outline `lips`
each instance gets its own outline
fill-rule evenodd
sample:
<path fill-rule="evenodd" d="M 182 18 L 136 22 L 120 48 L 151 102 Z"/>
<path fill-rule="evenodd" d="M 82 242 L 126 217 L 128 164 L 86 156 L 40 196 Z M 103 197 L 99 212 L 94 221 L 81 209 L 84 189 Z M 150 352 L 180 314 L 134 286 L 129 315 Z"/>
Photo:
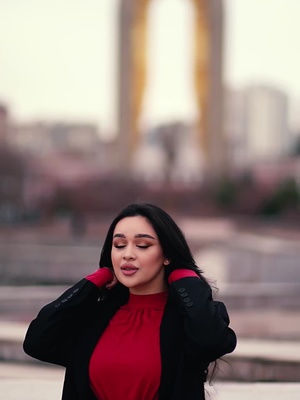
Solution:
<path fill-rule="evenodd" d="M 138 268 L 131 264 L 127 263 L 121 266 L 121 270 L 124 275 L 126 276 L 130 276 L 135 274 L 138 270 Z"/>

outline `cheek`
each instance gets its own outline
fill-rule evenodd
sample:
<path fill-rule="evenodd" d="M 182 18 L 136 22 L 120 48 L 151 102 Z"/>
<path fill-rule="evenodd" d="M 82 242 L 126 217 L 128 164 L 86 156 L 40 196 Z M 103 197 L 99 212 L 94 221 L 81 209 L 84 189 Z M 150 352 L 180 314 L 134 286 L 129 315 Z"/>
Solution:
<path fill-rule="evenodd" d="M 116 271 L 118 271 L 118 268 L 116 268 L 118 264 L 118 262 L 116 258 L 116 254 L 113 254 L 112 252 L 111 256 L 111 260 L 113 269 L 116 274 Z"/>
<path fill-rule="evenodd" d="M 118 258 L 118 253 L 117 253 L 113 250 L 112 249 L 111 256 L 111 260 L 113 265 L 113 267 Z"/>
<path fill-rule="evenodd" d="M 154 263 L 158 265 L 159 263 L 159 265 L 163 265 L 163 261 L 164 259 L 163 255 L 159 252 L 156 252 L 152 254 L 151 255 L 148 260 L 150 263 Z"/>

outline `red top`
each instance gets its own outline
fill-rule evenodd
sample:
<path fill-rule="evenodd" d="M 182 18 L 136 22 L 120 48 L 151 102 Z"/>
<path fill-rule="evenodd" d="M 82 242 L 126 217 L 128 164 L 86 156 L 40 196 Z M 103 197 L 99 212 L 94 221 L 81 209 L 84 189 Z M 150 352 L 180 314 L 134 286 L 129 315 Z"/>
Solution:
<path fill-rule="evenodd" d="M 157 400 L 161 375 L 160 344 L 159 334 L 161 321 L 168 294 L 168 292 L 148 295 L 135 295 L 131 294 L 128 303 L 120 308 L 110 322 L 97 344 L 90 360 L 89 371 L 91 386 L 98 400 Z"/>
<path fill-rule="evenodd" d="M 130 294 L 128 303 L 120 308 L 111 320 L 98 342 L 91 357 L 89 368 L 90 384 L 98 400 L 157 400 L 161 374 L 160 333 L 160 327 L 165 305 L 168 297 L 168 292 L 148 295 L 138 295 Z M 102 286 L 112 280 L 112 274 L 107 268 L 103 268 L 88 276 L 86 278 L 98 286 Z M 169 279 L 170 284 L 175 280 L 187 277 L 199 277 L 195 272 L 187 269 L 182 269 L 171 272 Z"/>

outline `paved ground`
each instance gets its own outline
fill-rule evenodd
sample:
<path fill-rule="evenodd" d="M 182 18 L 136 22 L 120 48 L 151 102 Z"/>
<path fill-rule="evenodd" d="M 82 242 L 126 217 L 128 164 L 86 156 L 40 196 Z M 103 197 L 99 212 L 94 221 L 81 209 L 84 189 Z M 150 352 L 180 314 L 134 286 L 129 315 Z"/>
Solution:
<path fill-rule="evenodd" d="M 0 387 L 1 399 L 6 400 L 59 400 L 61 395 L 62 382 L 63 378 L 63 370 L 58 368 L 29 365 L 11 364 L 2 363 L 0 366 Z M 293 383 L 279 384 L 240 384 L 232 382 L 224 383 L 216 383 L 211 387 L 207 387 L 208 394 L 206 399 L 215 400 L 231 400 L 235 399 L 242 400 L 264 400 L 268 399 L 277 400 L 298 400 L 300 391 L 300 383 L 292 384 Z"/>

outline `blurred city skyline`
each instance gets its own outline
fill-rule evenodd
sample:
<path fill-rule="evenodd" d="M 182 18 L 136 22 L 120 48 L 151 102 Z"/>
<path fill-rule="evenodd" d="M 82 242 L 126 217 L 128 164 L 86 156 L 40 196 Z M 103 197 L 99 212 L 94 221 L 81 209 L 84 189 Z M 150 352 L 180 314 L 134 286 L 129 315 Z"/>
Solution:
<path fill-rule="evenodd" d="M 96 122 L 103 134 L 116 131 L 117 64 L 117 13 L 119 0 L 84 1 L 78 0 L 74 3 L 69 0 L 14 0 L 10 1 L 0 0 L 0 62 L 2 66 L 0 77 L 0 102 L 7 103 L 13 118 L 20 121 L 39 120 L 82 120 Z M 286 92 L 295 108 L 300 104 L 300 82 L 298 74 L 300 60 L 296 56 L 299 33 L 300 1 L 294 0 L 224 0 L 224 85 L 239 89 L 252 84 L 267 84 Z M 188 0 L 153 0 L 149 12 L 150 37 L 149 42 L 150 60 L 160 60 L 149 64 L 149 84 L 145 97 L 145 119 L 155 124 L 167 122 L 173 119 L 182 120 L 195 118 L 191 80 L 187 78 L 191 66 L 190 43 L 192 10 Z"/>

